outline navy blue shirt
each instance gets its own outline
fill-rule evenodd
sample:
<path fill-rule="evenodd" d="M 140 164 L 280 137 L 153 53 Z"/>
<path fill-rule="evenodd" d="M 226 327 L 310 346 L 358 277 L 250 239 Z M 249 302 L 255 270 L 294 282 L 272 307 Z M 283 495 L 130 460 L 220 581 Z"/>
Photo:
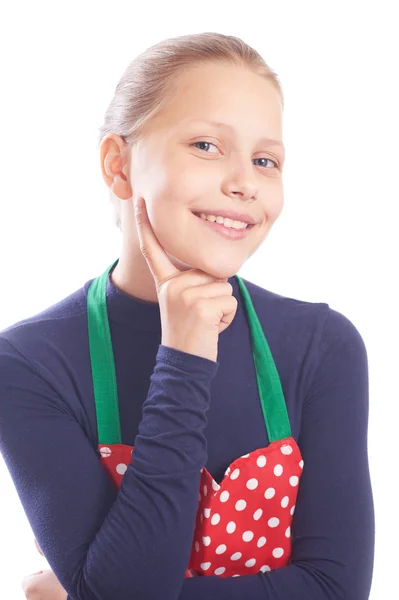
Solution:
<path fill-rule="evenodd" d="M 293 435 L 305 461 L 292 526 L 292 554 L 289 566 L 240 577 L 184 577 L 190 555 L 201 471 L 204 465 L 219 484 L 234 459 L 269 444 L 259 398 L 246 313 L 235 277 L 229 279 L 239 306 L 232 324 L 220 335 L 217 363 L 162 345 L 159 305 L 135 299 L 114 286 L 108 274 L 107 303 L 115 361 L 123 444 L 135 446 L 135 454 L 117 491 L 99 461 L 96 418 L 87 330 L 87 292 L 92 279 L 72 294 L 47 309 L 0 332 L 0 450 L 38 543 L 53 571 L 73 600 L 367 600 L 373 572 L 375 524 L 367 445 L 369 401 L 367 349 L 358 330 L 348 318 L 325 303 L 303 301 L 278 295 L 245 280 L 279 373 Z"/>

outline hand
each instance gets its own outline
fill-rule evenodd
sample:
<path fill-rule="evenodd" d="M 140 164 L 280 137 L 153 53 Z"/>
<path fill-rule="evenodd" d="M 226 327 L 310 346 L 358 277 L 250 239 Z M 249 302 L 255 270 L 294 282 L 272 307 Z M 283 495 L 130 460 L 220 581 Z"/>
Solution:
<path fill-rule="evenodd" d="M 67 600 L 68 595 L 57 579 L 52 570 L 45 570 L 38 573 L 25 576 L 21 582 L 21 586 L 27 599 L 28 600 Z M 44 556 L 44 555 L 36 539 L 35 540 L 35 545 L 41 555 Z"/>
<path fill-rule="evenodd" d="M 220 280 L 198 269 L 192 269 L 182 272 L 172 264 L 164 249 L 157 240 L 149 220 L 144 199 L 139 197 L 135 205 L 135 214 L 141 251 L 146 260 L 155 282 L 159 302 L 162 332 L 162 344 L 181 351 L 203 357 L 217 362 L 218 337 L 231 323 L 235 316 L 238 303 L 232 294 L 233 289 L 226 279 Z"/>
<path fill-rule="evenodd" d="M 40 572 L 40 574 L 33 574 L 24 577 L 22 581 L 22 588 L 27 599 L 28 600 L 67 600 L 68 595 L 57 579 L 53 571 L 51 569 Z"/>

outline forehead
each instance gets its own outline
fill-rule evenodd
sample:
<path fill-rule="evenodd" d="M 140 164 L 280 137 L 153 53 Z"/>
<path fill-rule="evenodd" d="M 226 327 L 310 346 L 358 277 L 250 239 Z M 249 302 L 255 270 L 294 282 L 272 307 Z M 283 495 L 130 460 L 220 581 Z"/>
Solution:
<path fill-rule="evenodd" d="M 152 125 L 159 131 L 166 130 L 171 134 L 185 130 L 198 129 L 202 124 L 211 126 L 215 130 L 235 135 L 244 134 L 269 141 L 267 138 L 276 140 L 282 144 L 282 108 L 280 96 L 272 83 L 259 75 L 243 67 L 216 64 L 194 65 L 184 70 L 174 81 L 170 98 L 167 104 L 154 119 Z"/>
<path fill-rule="evenodd" d="M 273 97 L 279 98 L 278 93 L 273 84 L 263 76 L 256 73 L 248 67 L 236 65 L 215 62 L 211 63 L 194 64 L 184 68 L 174 79 L 174 88 L 180 93 L 189 93 L 194 89 L 207 89 L 202 100 L 206 101 L 209 95 L 215 93 L 219 94 L 225 90 L 229 93 L 233 90 L 235 95 L 245 96 L 248 89 L 249 95 L 256 89 L 263 97 L 267 97 L 271 101 Z"/>

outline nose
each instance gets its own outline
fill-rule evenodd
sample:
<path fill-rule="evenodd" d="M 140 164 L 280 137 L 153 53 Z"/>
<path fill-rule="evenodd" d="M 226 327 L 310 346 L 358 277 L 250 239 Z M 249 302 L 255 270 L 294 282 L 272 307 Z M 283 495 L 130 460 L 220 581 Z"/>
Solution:
<path fill-rule="evenodd" d="M 243 158 L 241 161 L 237 161 L 234 168 L 229 173 L 225 180 L 224 188 L 224 192 L 228 195 L 234 198 L 240 197 L 243 201 L 256 200 L 258 188 L 256 181 L 255 180 L 256 175 L 253 170 L 253 165 L 249 168 Z"/>

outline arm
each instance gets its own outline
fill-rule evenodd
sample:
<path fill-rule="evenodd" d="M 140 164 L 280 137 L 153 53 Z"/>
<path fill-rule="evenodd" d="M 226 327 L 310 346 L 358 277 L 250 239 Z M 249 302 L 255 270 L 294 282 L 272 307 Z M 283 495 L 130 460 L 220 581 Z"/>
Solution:
<path fill-rule="evenodd" d="M 61 397 L 46 381 L 44 368 L 36 361 L 33 365 L 4 338 L 0 336 L 0 449 L 36 539 L 59 582 L 73 600 L 147 600 L 159 597 L 176 600 L 180 592 L 190 554 L 197 506 L 200 471 L 207 459 L 205 429 L 210 397 L 210 383 L 218 368 L 215 362 L 160 345 L 135 445 L 134 459 L 126 471 L 120 490 L 116 491 L 100 463 L 96 451 L 77 421 L 70 413 L 67 399 Z"/>
<path fill-rule="evenodd" d="M 290 566 L 246 577 L 222 578 L 216 576 L 198 577 L 185 580 L 179 600 L 291 600 L 368 600 L 371 585 L 374 555 L 374 510 L 369 471 L 367 444 L 369 399 L 367 352 L 361 336 L 352 323 L 342 313 L 329 309 L 319 351 L 319 364 L 304 402 L 301 429 L 298 443 L 304 459 L 304 465 L 293 522 L 293 551 Z"/>

